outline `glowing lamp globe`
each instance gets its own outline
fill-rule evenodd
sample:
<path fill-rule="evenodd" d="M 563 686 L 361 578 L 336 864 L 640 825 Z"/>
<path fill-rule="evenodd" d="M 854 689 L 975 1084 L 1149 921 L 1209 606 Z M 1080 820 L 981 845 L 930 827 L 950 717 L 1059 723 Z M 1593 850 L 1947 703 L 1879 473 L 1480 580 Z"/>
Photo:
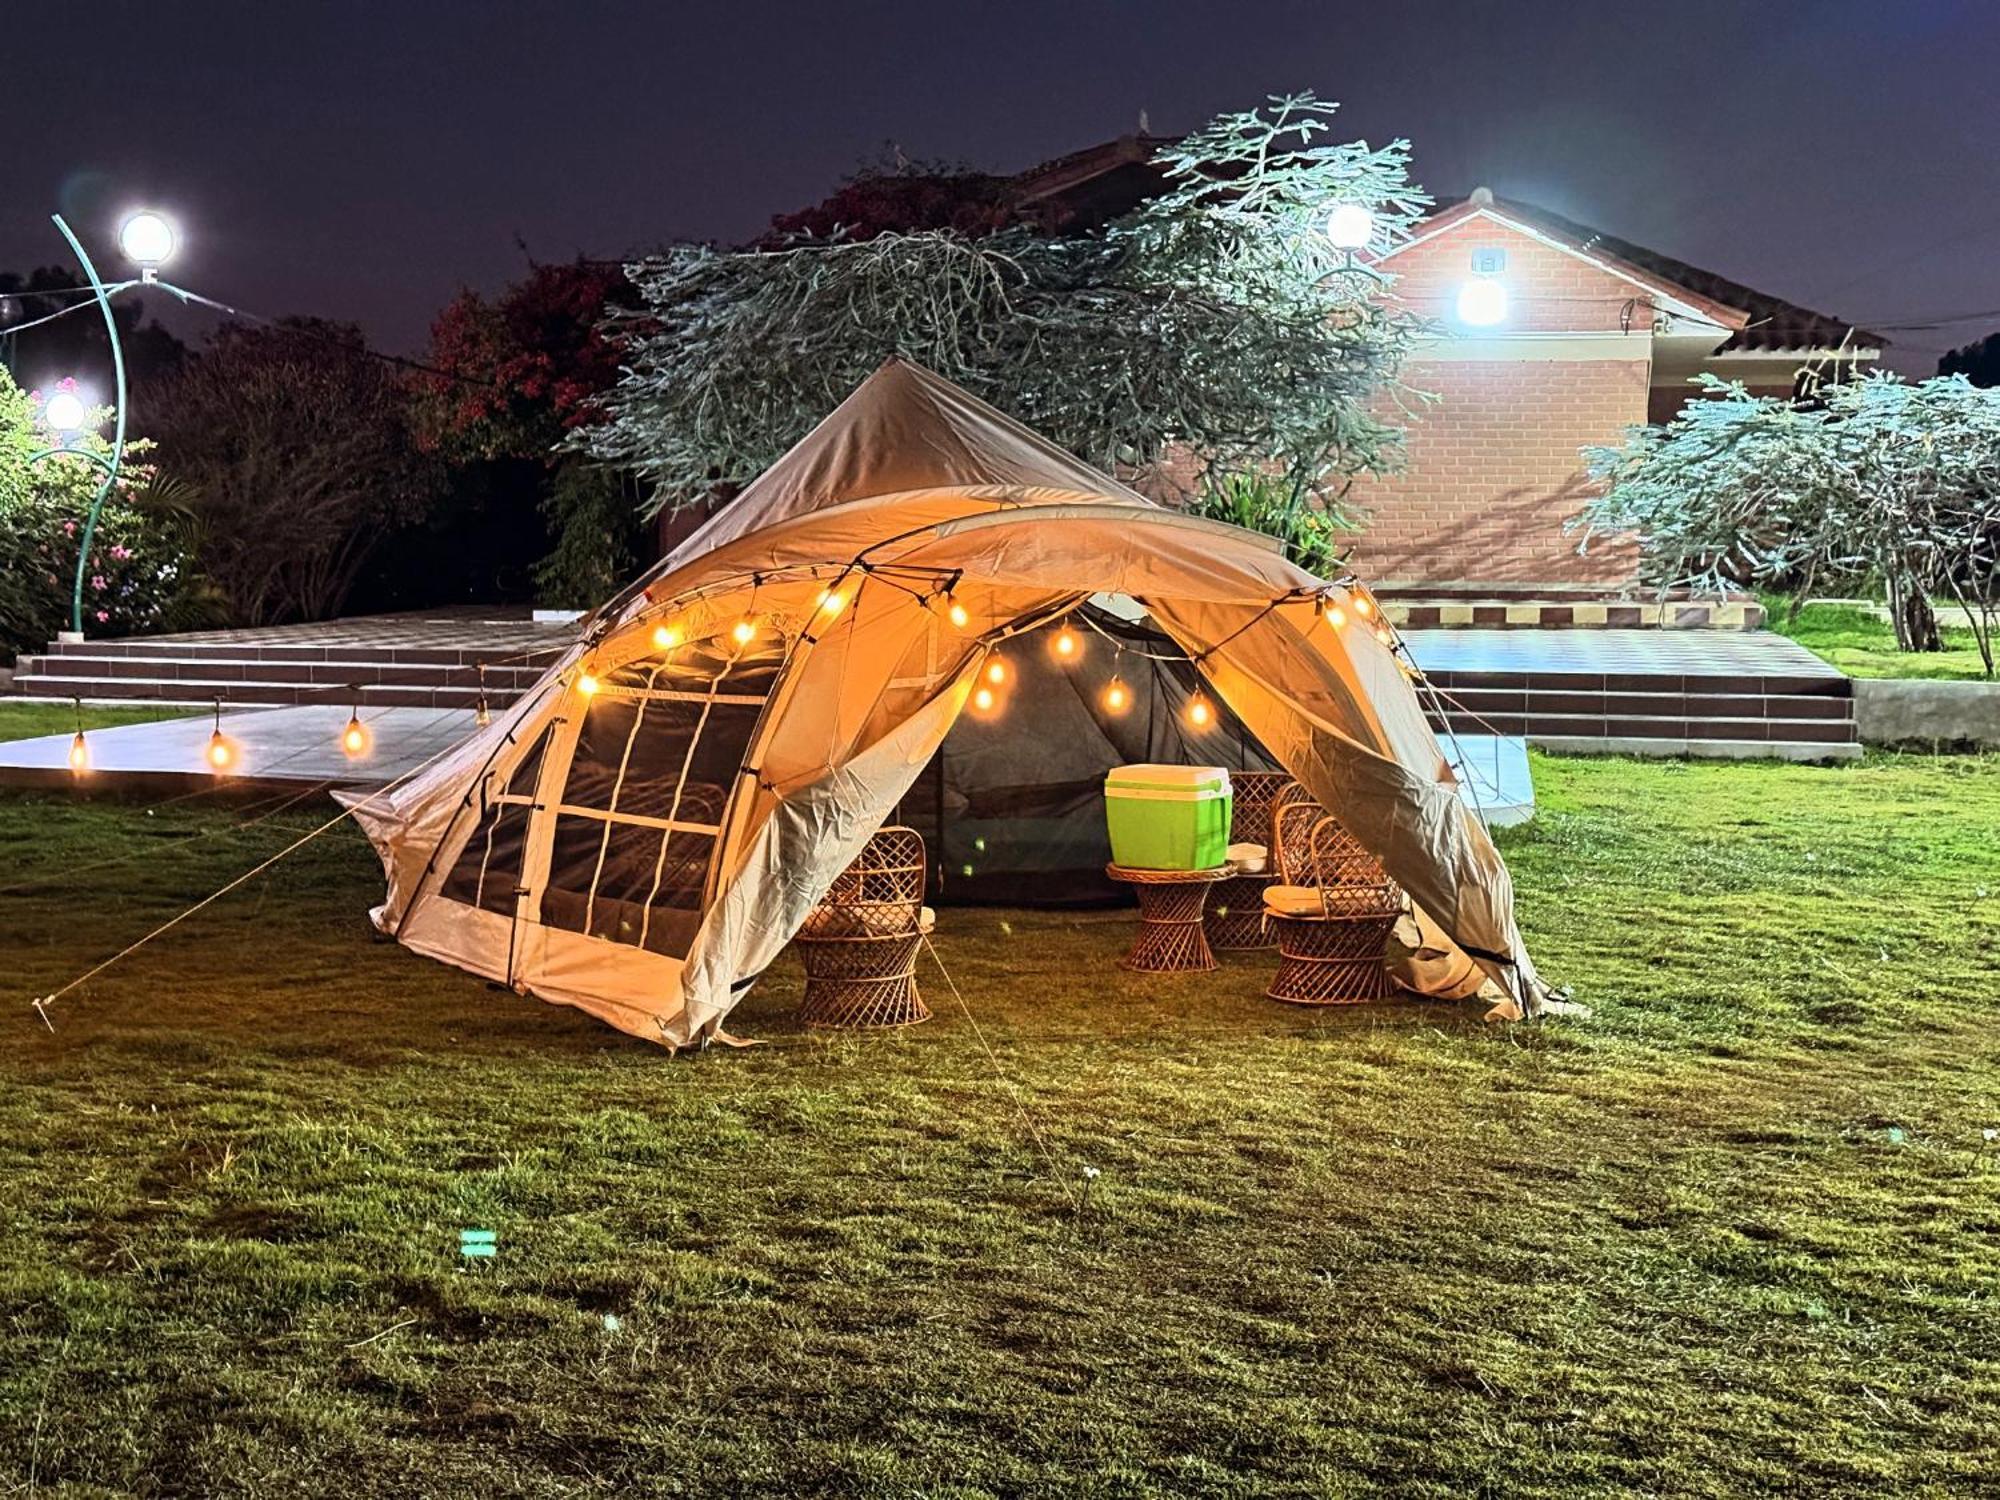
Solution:
<path fill-rule="evenodd" d="M 757 627 L 752 619 L 746 617 L 736 622 L 731 631 L 732 639 L 739 645 L 748 645 L 755 636 Z"/>
<path fill-rule="evenodd" d="M 235 742 L 221 732 L 219 728 L 212 733 L 205 752 L 205 757 L 211 768 L 218 772 L 225 772 L 233 766 L 238 758 Z"/>
<path fill-rule="evenodd" d="M 684 637 L 682 632 L 677 626 L 662 624 L 655 628 L 652 634 L 652 640 L 655 647 L 663 651 L 671 651 L 680 645 Z"/>
<path fill-rule="evenodd" d="M 1052 650 L 1057 658 L 1064 661 L 1073 661 L 1079 658 L 1081 651 L 1081 642 L 1075 631 L 1066 626 L 1052 640 Z"/>
<path fill-rule="evenodd" d="M 584 672 L 577 680 L 577 688 L 580 694 L 587 698 L 595 696 L 600 689 L 601 684 L 598 678 L 589 672 Z"/>
<path fill-rule="evenodd" d="M 71 390 L 58 390 L 47 399 L 43 411 L 44 422 L 55 432 L 67 436 L 81 431 L 88 423 L 88 408 L 80 396 Z"/>
<path fill-rule="evenodd" d="M 996 697 L 990 688 L 981 685 L 972 696 L 973 707 L 979 712 L 986 713 L 992 710 L 996 702 Z"/>
<path fill-rule="evenodd" d="M 1115 679 L 1108 686 L 1104 696 L 1104 703 L 1107 710 L 1115 714 L 1124 712 L 1130 706 L 1130 693 L 1121 680 Z"/>
<path fill-rule="evenodd" d="M 995 656 L 988 664 L 985 670 L 985 676 L 988 682 L 997 686 L 1005 681 L 1007 674 L 1007 668 L 1002 658 Z"/>
<path fill-rule="evenodd" d="M 164 216 L 152 211 L 141 211 L 129 216 L 122 224 L 119 234 L 120 247 L 127 259 L 143 268 L 157 267 L 171 257 L 176 247 L 177 237 L 171 224 Z"/>
<path fill-rule="evenodd" d="M 969 613 L 963 605 L 947 594 L 946 599 L 947 604 L 946 613 L 947 617 L 954 628 L 961 630 L 966 628 L 970 619 Z"/>
<path fill-rule="evenodd" d="M 1349 251 L 1364 249 L 1373 238 L 1375 225 L 1373 214 L 1360 204 L 1341 204 L 1334 208 L 1328 218 L 1326 226 L 1327 238 L 1334 247 Z"/>
<path fill-rule="evenodd" d="M 84 733 L 80 729 L 74 736 L 68 755 L 68 765 L 73 774 L 81 775 L 89 769 L 90 761 L 90 754 Z"/>
<path fill-rule="evenodd" d="M 841 592 L 829 588 L 821 590 L 816 601 L 817 611 L 829 619 L 839 614 L 846 604 L 846 596 Z"/>
<path fill-rule="evenodd" d="M 1198 695 L 1190 699 L 1187 709 L 1187 720 L 1192 727 L 1198 730 L 1206 730 L 1214 721 L 1214 710 L 1205 697 Z"/>
<path fill-rule="evenodd" d="M 1347 620 L 1344 612 L 1338 605 L 1329 603 L 1325 608 L 1324 613 L 1326 619 L 1331 626 L 1337 629 L 1343 626 Z"/>
<path fill-rule="evenodd" d="M 351 759 L 358 759 L 365 755 L 369 747 L 370 736 L 368 731 L 358 718 L 358 711 L 352 715 L 344 728 L 341 738 L 341 747 L 345 755 Z"/>
<path fill-rule="evenodd" d="M 1506 288 L 1497 280 L 1481 277 L 1465 283 L 1458 292 L 1456 306 L 1459 321 L 1472 327 L 1488 327 L 1502 322 L 1507 315 L 1508 303 Z"/>

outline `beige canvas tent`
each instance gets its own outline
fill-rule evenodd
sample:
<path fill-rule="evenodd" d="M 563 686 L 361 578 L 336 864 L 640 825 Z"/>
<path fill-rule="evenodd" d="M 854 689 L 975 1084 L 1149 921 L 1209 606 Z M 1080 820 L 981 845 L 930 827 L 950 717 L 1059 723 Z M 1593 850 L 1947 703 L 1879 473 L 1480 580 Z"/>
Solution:
<path fill-rule="evenodd" d="M 409 947 L 675 1048 L 710 1037 L 909 786 L 962 713 L 1006 713 L 1006 684 L 990 688 L 986 671 L 1026 634 L 1101 593 L 1139 600 L 1262 745 L 1346 823 L 1441 928 L 1506 989 L 1512 1014 L 1534 1013 L 1545 997 L 1514 925 L 1509 876 L 1483 828 L 1465 806 L 1401 663 L 1370 630 L 1329 624 L 1329 602 L 1356 618 L 1350 589 L 1307 575 L 1262 536 L 1158 506 L 1089 467 L 943 379 L 893 361 L 642 581 L 588 619 L 578 644 L 505 714 L 411 783 L 354 809 L 386 864 L 389 894 L 373 920 Z"/>

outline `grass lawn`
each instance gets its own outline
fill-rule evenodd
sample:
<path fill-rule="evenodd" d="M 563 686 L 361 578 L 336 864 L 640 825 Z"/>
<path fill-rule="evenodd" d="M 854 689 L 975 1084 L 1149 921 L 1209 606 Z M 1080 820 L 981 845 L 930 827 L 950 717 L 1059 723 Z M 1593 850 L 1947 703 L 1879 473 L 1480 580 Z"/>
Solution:
<path fill-rule="evenodd" d="M 0 702 L 0 741 L 74 732 L 78 722 L 78 710 L 69 703 Z M 197 710 L 148 704 L 131 707 L 99 707 L 86 705 L 80 710 L 85 730 L 184 717 Z"/>
<path fill-rule="evenodd" d="M 1804 606 L 1796 620 L 1787 619 L 1789 600 L 1779 598 L 1765 600 L 1768 628 L 1794 639 L 1849 676 L 1867 678 L 1928 678 L 1985 680 L 1985 669 L 1970 630 L 1946 627 L 1940 632 L 1946 649 L 1939 652 L 1915 653 L 1897 651 L 1893 629 L 1889 621 L 1859 607 L 1819 602 Z"/>
<path fill-rule="evenodd" d="M 68 999 L 47 1032 L 25 1005 L 325 816 L 23 796 L 0 796 L 0 929 L 11 997 L 0 1024 L 0 1488 L 83 1494 L 700 1495 L 1961 1494 L 2000 1488 L 2000 1142 L 1992 1025 L 2000 990 L 2000 758 L 1877 758 L 1845 767 L 1537 759 L 1541 818 L 1506 837 L 1531 947 L 1596 1018 L 1504 1029 L 1436 1005 L 1301 1012 L 1259 998 L 1271 961 L 1235 955 L 1216 976 L 1141 979 L 1116 969 L 1128 915 L 945 911 L 938 936 L 980 1030 L 927 967 L 933 1023 L 883 1038 L 808 1036 L 792 1025 L 796 972 L 774 973 L 733 1019 L 769 1046 L 673 1060 L 570 1012 L 506 994 L 366 935 L 380 876 L 360 837 L 344 827 Z M 460 1228 L 497 1229 L 498 1258 L 461 1270 Z"/>

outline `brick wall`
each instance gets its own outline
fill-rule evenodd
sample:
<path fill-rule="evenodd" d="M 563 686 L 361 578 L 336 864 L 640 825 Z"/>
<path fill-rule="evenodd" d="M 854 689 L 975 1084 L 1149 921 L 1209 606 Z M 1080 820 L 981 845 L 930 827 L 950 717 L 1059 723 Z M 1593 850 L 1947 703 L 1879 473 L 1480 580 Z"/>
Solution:
<path fill-rule="evenodd" d="M 1349 501 L 1367 520 L 1354 552 L 1357 569 L 1380 584 L 1620 586 L 1633 578 L 1633 548 L 1595 540 L 1585 556 L 1562 528 L 1590 494 L 1578 451 L 1584 444 L 1617 443 L 1626 427 L 1647 420 L 1650 366 L 1648 358 L 1509 358 L 1503 351 L 1492 358 L 1417 361 L 1406 370 L 1408 383 L 1439 398 L 1409 425 L 1406 471 L 1392 478 L 1358 482 Z M 1459 287 L 1470 277 L 1472 251 L 1493 246 L 1506 251 L 1507 318 L 1495 328 L 1457 331 L 1488 339 L 1530 334 L 1649 332 L 1655 310 L 1649 292 L 1529 236 L 1483 220 L 1470 220 L 1400 254 L 1391 263 L 1403 302 L 1451 327 Z"/>

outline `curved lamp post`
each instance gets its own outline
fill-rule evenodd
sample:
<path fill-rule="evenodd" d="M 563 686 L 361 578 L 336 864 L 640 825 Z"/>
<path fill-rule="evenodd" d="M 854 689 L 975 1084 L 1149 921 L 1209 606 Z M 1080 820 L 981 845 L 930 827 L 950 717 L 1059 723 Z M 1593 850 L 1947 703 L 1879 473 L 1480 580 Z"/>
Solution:
<path fill-rule="evenodd" d="M 89 508 L 81 536 L 73 594 L 71 634 L 80 641 L 83 631 L 83 592 L 95 530 L 104 504 L 118 478 L 126 431 L 126 376 L 119 334 L 109 298 L 136 283 L 128 280 L 107 287 L 87 252 L 60 214 L 51 217 L 83 269 L 101 311 L 107 331 L 113 363 L 115 430 L 108 459 L 72 442 L 88 418 L 81 400 L 64 392 L 52 397 L 43 417 L 62 439 L 61 445 L 31 454 L 29 464 L 64 453 L 85 458 L 104 472 Z M 176 240 L 170 223 L 154 212 L 141 212 L 128 217 L 120 231 L 121 248 L 141 269 L 140 282 L 153 283 L 159 264 L 171 255 Z"/>

